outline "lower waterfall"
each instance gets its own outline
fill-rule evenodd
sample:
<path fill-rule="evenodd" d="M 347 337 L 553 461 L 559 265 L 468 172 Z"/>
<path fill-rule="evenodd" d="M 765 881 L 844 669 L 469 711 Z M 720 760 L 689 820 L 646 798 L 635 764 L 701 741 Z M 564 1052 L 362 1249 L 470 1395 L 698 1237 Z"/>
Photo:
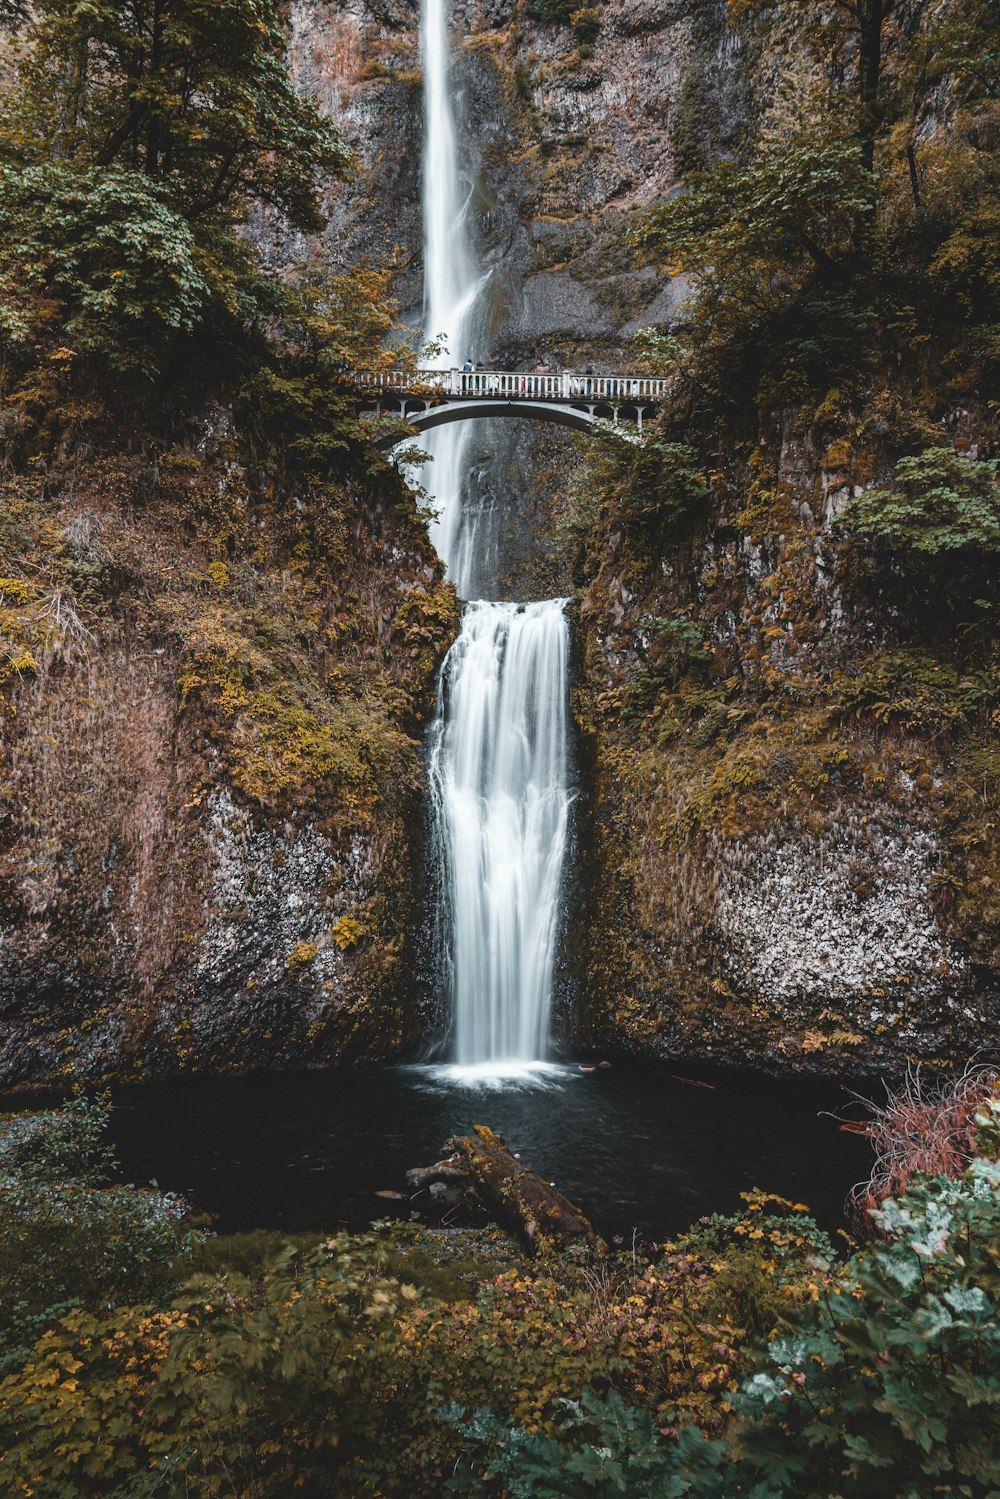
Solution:
<path fill-rule="evenodd" d="M 466 605 L 461 633 L 443 665 L 430 764 L 436 847 L 444 898 L 455 1064 L 496 1073 L 517 1072 L 546 1058 L 560 901 L 571 795 L 568 772 L 568 678 L 569 632 L 563 598 L 528 604 L 477 602 Z"/>

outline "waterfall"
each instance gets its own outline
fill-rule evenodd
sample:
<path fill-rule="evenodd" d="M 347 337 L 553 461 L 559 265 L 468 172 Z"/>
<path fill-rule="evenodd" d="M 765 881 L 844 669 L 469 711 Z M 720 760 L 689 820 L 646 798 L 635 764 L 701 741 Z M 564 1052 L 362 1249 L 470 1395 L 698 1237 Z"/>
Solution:
<path fill-rule="evenodd" d="M 545 1057 L 548 1043 L 552 982 L 570 798 L 567 782 L 567 706 L 568 628 L 562 599 L 524 605 L 481 602 L 466 607 L 461 634 L 444 663 L 431 755 L 431 783 L 437 842 L 447 893 L 455 1061 L 461 1066 L 484 1064 L 496 1070 L 512 1070 Z"/>
<path fill-rule="evenodd" d="M 535 603 L 475 602 L 466 604 L 461 631 L 442 668 L 437 715 L 432 734 L 430 775 L 446 957 L 452 1010 L 454 1059 L 459 1067 L 507 1077 L 543 1060 L 547 1052 L 561 885 L 571 796 L 568 783 L 568 628 L 563 599 Z M 476 301 L 485 279 L 476 268 L 466 232 L 472 187 L 461 169 L 450 75 L 446 0 L 423 0 L 425 330 L 430 339 L 443 335 L 448 349 L 437 361 L 445 368 L 472 358 Z M 480 576 L 487 527 L 479 528 L 477 507 L 462 503 L 469 489 L 468 426 L 460 423 L 435 429 L 425 444 L 433 459 L 419 477 L 438 510 L 430 534 L 461 597 L 467 599 Z"/>
<path fill-rule="evenodd" d="M 445 347 L 433 362 L 444 369 L 463 364 L 471 355 L 475 303 L 484 279 L 476 268 L 467 238 L 467 213 L 473 190 L 462 174 L 450 77 L 447 0 L 423 0 L 421 39 L 424 90 L 423 214 L 424 234 L 424 326 L 429 339 L 443 339 Z M 422 442 L 431 459 L 419 477 L 433 504 L 437 515 L 431 526 L 431 538 L 462 598 L 468 596 L 475 551 L 475 528 L 463 514 L 462 496 L 468 465 L 469 428 L 464 423 L 433 430 Z"/>

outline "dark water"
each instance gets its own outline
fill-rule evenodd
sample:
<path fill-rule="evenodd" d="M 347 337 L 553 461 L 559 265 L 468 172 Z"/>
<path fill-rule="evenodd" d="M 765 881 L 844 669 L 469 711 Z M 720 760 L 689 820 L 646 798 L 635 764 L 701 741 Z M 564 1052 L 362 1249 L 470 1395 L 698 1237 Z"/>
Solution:
<path fill-rule="evenodd" d="M 778 1082 L 764 1078 L 697 1073 L 713 1087 L 696 1087 L 662 1072 L 623 1069 L 587 1076 L 567 1067 L 550 1086 L 489 1091 L 438 1085 L 421 1069 L 399 1067 L 357 1072 L 174 1082 L 116 1091 L 113 1133 L 128 1179 L 178 1191 L 215 1216 L 220 1231 L 276 1227 L 291 1231 L 363 1226 L 394 1207 L 374 1194 L 380 1189 L 401 1189 L 406 1168 L 435 1161 L 447 1136 L 484 1122 L 503 1132 L 509 1145 L 582 1207 L 604 1234 L 659 1236 L 675 1232 L 706 1213 L 738 1209 L 740 1191 L 756 1185 L 808 1204 L 828 1229 L 841 1227 L 843 1200 L 852 1183 L 868 1173 L 871 1152 L 863 1138 L 843 1131 L 820 1111 L 844 1107 L 845 1090 L 828 1082 Z"/>

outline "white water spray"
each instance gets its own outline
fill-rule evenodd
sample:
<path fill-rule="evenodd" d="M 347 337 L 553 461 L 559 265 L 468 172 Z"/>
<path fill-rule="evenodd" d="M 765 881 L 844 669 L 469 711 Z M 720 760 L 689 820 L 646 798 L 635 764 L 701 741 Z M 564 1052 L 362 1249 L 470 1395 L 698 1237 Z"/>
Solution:
<path fill-rule="evenodd" d="M 553 973 L 570 797 L 566 782 L 568 635 L 563 599 L 529 604 L 477 603 L 467 606 L 460 637 L 446 659 L 432 747 L 431 778 L 438 842 L 448 896 L 455 1059 L 460 1067 L 486 1063 L 493 1071 L 517 1071 L 547 1055 Z"/>

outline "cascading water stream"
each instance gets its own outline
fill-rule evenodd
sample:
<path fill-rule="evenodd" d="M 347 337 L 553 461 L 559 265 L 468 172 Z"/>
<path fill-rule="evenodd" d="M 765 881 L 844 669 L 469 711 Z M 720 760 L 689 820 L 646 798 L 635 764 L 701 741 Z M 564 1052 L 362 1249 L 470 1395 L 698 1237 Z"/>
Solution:
<path fill-rule="evenodd" d="M 442 669 L 431 757 L 431 784 L 452 1006 L 454 1058 L 459 1068 L 501 1077 L 522 1073 L 547 1055 L 561 888 L 571 796 L 568 783 L 568 628 L 563 599 L 527 604 L 476 602 L 466 605 L 461 632 Z M 425 329 L 448 343 L 437 362 L 447 368 L 471 355 L 477 295 L 485 281 L 475 267 L 465 228 L 471 189 L 463 185 L 450 80 L 447 0 L 423 0 Z M 462 501 L 469 470 L 467 426 L 460 423 L 433 430 L 425 444 L 433 459 L 420 478 L 438 510 L 431 536 L 461 597 L 468 598 L 480 561 L 477 516 Z"/>
<path fill-rule="evenodd" d="M 464 184 L 457 143 L 457 131 L 451 91 L 447 0 L 423 0 L 421 46 L 424 86 L 423 222 L 424 226 L 424 325 L 429 338 L 443 341 L 444 347 L 431 362 L 444 369 L 465 362 L 470 353 L 473 316 L 476 300 L 484 279 L 476 269 L 468 241 L 466 219 L 471 192 Z M 474 558 L 475 539 L 463 514 L 462 491 L 468 468 L 469 429 L 462 423 L 433 430 L 423 441 L 431 460 L 421 473 L 421 482 L 434 503 L 436 518 L 431 527 L 431 537 L 462 597 L 468 596 Z"/>
<path fill-rule="evenodd" d="M 548 1044 L 552 983 L 570 799 L 567 783 L 567 705 L 568 631 L 563 599 L 525 605 L 479 602 L 466 607 L 461 635 L 445 661 L 432 744 L 431 779 L 437 846 L 447 892 L 455 1060 L 460 1067 L 482 1065 L 497 1071 L 516 1071 L 545 1057 Z"/>

